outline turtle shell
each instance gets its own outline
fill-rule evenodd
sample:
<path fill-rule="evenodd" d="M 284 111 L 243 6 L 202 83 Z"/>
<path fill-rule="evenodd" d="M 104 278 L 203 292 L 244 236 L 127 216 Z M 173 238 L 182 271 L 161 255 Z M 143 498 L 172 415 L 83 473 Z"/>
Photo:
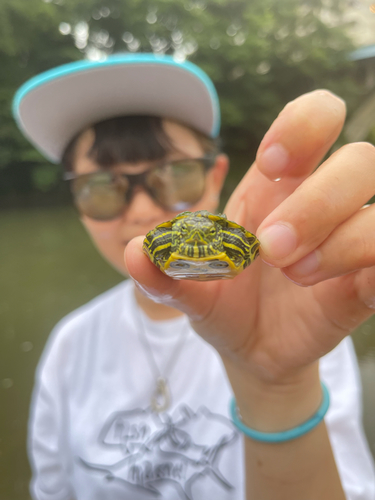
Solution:
<path fill-rule="evenodd" d="M 211 280 L 232 278 L 236 276 L 249 265 L 258 256 L 260 243 L 256 236 L 238 224 L 228 220 L 224 214 L 213 214 L 207 211 L 200 211 L 196 212 L 184 212 L 178 215 L 173 219 L 158 225 L 146 235 L 143 244 L 143 251 L 162 272 L 175 279 L 184 279 L 206 281 Z"/>

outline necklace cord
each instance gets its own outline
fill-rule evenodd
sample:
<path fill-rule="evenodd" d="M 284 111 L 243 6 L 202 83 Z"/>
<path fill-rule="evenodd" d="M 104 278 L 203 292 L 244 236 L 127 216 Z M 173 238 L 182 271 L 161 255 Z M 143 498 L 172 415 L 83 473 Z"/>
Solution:
<path fill-rule="evenodd" d="M 170 358 L 167 363 L 163 376 L 156 362 L 153 351 L 148 338 L 147 337 L 147 332 L 146 327 L 143 320 L 142 313 L 138 306 L 138 310 L 135 312 L 139 315 L 137 320 L 139 332 L 140 333 L 139 337 L 149 360 L 150 365 L 152 365 L 152 370 L 156 379 L 162 379 L 167 380 L 176 364 L 178 358 L 186 341 L 189 324 L 182 329 L 180 338 L 178 340 Z"/>

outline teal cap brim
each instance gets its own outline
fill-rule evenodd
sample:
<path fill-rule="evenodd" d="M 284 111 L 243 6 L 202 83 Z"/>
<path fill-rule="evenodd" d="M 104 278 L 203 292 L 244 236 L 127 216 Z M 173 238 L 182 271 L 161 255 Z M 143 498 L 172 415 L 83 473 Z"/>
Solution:
<path fill-rule="evenodd" d="M 179 121 L 213 138 L 217 137 L 220 127 L 220 110 L 218 97 L 214 85 L 205 72 L 190 62 L 177 62 L 172 57 L 141 53 L 110 56 L 106 60 L 98 62 L 84 60 L 63 65 L 38 75 L 23 84 L 16 93 L 13 102 L 13 114 L 20 129 L 26 137 L 46 158 L 55 163 L 60 162 L 64 150 L 73 137 L 88 126 L 111 117 L 127 115 L 146 115 L 159 116 Z"/>

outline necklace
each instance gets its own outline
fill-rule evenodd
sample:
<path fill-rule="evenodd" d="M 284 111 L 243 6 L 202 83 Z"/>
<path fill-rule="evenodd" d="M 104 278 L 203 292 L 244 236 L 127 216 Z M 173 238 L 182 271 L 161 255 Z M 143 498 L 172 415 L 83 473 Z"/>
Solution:
<path fill-rule="evenodd" d="M 167 363 L 166 367 L 164 371 L 164 375 L 162 375 L 154 357 L 153 351 L 146 333 L 146 329 L 140 308 L 137 309 L 138 316 L 139 336 L 140 340 L 149 359 L 149 363 L 156 380 L 156 386 L 153 394 L 151 398 L 151 407 L 154 412 L 159 413 L 168 409 L 171 401 L 170 391 L 168 385 L 168 379 L 175 365 L 179 355 L 186 340 L 189 325 L 185 325 L 182 331 L 170 358 Z"/>

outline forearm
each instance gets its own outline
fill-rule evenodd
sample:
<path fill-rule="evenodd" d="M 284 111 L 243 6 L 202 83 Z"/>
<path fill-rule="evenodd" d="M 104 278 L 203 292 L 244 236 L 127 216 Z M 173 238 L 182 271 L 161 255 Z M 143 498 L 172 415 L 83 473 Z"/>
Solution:
<path fill-rule="evenodd" d="M 245 437 L 247 500 L 346 500 L 342 487 L 324 421 L 315 428 L 303 436 L 283 443 L 276 444 L 264 443 Z M 321 403 L 322 393 L 317 364 L 287 381 L 275 384 L 261 382 L 253 376 L 224 359 L 227 372 L 235 394 L 237 404 L 243 423 L 249 427 L 264 432 L 280 432 L 297 426 L 311 417 L 317 410 Z"/>

